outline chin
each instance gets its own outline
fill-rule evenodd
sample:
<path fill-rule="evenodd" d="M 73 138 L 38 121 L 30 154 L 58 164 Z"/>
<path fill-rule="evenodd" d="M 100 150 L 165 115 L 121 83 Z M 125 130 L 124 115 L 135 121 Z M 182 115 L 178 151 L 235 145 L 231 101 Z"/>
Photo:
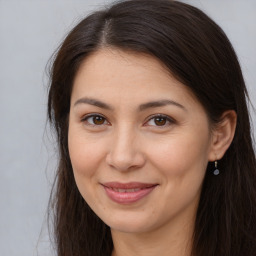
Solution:
<path fill-rule="evenodd" d="M 124 223 L 115 223 L 112 225 L 110 227 L 112 231 L 116 231 L 126 233 L 141 233 L 148 232 L 150 229 L 150 227 L 148 227 L 142 224 L 132 223 L 126 223 L 122 222 Z"/>
<path fill-rule="evenodd" d="M 132 216 L 127 216 L 116 217 L 116 216 L 112 218 L 107 220 L 103 220 L 111 229 L 119 232 L 130 233 L 142 233 L 147 232 L 153 229 L 152 222 L 152 218 L 146 217 L 145 215 L 145 218 L 140 218 L 139 214 L 136 214 Z"/>

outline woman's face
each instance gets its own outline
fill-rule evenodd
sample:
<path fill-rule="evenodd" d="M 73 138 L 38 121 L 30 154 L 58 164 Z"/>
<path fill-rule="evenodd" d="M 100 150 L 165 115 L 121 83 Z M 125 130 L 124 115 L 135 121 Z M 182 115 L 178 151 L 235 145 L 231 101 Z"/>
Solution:
<path fill-rule="evenodd" d="M 184 223 L 193 222 L 199 199 L 202 184 L 211 150 L 212 140 L 207 116 L 203 108 L 186 86 L 180 83 L 166 71 L 159 61 L 149 56 L 120 51 L 112 48 L 99 50 L 84 61 L 75 78 L 71 99 L 68 140 L 70 156 L 77 186 L 82 196 L 96 214 L 108 225 L 114 230 L 126 232 L 149 232 L 164 226 L 173 225 L 178 222 Z"/>

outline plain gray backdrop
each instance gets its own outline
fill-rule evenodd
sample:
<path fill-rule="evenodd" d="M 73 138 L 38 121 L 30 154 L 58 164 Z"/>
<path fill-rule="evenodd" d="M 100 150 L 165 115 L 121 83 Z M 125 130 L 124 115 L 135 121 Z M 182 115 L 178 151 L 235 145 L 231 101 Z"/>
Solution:
<path fill-rule="evenodd" d="M 48 200 L 56 163 L 56 155 L 54 151 L 54 141 L 46 127 L 47 86 L 48 80 L 45 69 L 48 60 L 68 31 L 83 17 L 91 11 L 103 6 L 112 1 L 94 0 L 61 0 L 0 0 L 0 109 L 1 113 L 0 124 L 0 256 L 16 256 L 53 255 L 48 241 L 47 228 L 45 221 Z M 256 0 L 188 0 L 187 3 L 197 6 L 208 14 L 224 29 L 231 41 L 238 55 L 249 91 L 252 102 L 256 102 Z M 253 123 L 255 123 L 255 113 L 252 113 Z"/>

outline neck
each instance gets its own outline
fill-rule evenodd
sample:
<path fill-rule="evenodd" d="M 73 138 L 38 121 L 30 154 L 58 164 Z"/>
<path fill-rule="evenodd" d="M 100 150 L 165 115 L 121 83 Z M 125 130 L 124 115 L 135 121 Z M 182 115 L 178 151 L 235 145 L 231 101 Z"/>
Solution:
<path fill-rule="evenodd" d="M 114 247 L 113 251 L 112 256 L 128 256 L 132 255 L 141 256 L 154 256 L 158 255 L 165 256 L 191 256 L 191 250 L 193 234 L 194 226 L 194 219 L 186 222 L 181 217 L 181 221 L 176 222 L 171 224 L 167 224 L 155 230 L 149 232 L 141 233 L 128 233 L 122 232 L 115 230 L 111 230 Z"/>

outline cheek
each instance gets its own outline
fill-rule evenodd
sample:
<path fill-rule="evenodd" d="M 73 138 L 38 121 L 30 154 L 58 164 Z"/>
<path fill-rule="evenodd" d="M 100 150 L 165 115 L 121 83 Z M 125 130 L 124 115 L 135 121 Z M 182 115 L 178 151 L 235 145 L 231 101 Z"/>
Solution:
<path fill-rule="evenodd" d="M 198 136 L 193 136 L 193 134 L 182 134 L 165 138 L 165 140 L 159 141 L 154 145 L 148 153 L 153 163 L 159 170 L 163 170 L 167 175 L 176 176 L 182 176 L 187 174 L 190 172 L 199 172 L 200 174 L 204 173 L 208 162 L 208 149 L 209 145 L 208 141 L 208 137 L 206 133 L 201 134 L 203 135 L 199 138 Z"/>
<path fill-rule="evenodd" d="M 102 145 L 85 136 L 79 131 L 76 132 L 74 129 L 70 128 L 69 135 L 68 139 L 69 151 L 73 172 L 77 187 L 85 201 L 93 208 L 96 204 L 100 205 L 100 202 L 98 201 L 98 197 L 95 197 L 95 189 L 98 184 L 98 178 L 99 176 L 97 171 L 102 163 L 103 156 L 104 154 Z"/>
<path fill-rule="evenodd" d="M 100 144 L 100 140 L 96 142 L 89 138 L 85 136 L 79 131 L 77 131 L 71 127 L 70 127 L 68 139 L 68 143 L 69 151 L 71 162 L 73 169 L 75 177 L 93 178 L 96 174 L 97 168 L 100 164 L 104 154 L 104 147 Z"/>
<path fill-rule="evenodd" d="M 189 205 L 194 205 L 195 208 L 199 198 L 202 184 L 206 168 L 208 162 L 207 157 L 207 149 L 208 145 L 207 140 L 207 136 L 198 141 L 198 137 L 188 136 L 184 135 L 180 136 L 171 137 L 167 140 L 163 141 L 159 141 L 155 147 L 152 147 L 150 158 L 155 168 L 161 175 L 161 181 L 163 185 L 163 195 L 168 199 L 162 201 L 162 208 L 164 209 L 168 208 L 168 211 L 174 215 L 179 213 Z"/>

